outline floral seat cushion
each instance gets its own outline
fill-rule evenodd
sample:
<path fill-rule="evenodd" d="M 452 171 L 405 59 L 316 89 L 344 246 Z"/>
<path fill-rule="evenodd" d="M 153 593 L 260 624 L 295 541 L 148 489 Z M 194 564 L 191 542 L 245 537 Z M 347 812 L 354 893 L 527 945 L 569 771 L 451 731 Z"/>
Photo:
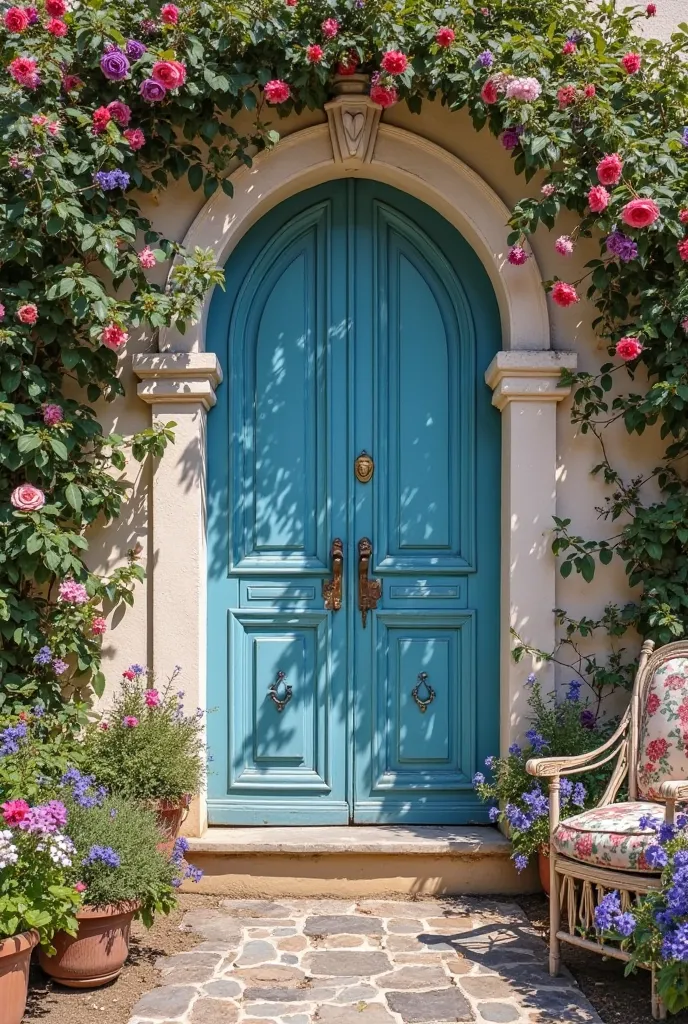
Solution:
<path fill-rule="evenodd" d="M 640 821 L 645 815 L 660 821 L 664 818 L 664 805 L 645 801 L 616 804 L 589 810 L 562 821 L 553 836 L 553 844 L 556 851 L 566 857 L 595 866 L 619 869 L 631 872 L 658 873 L 657 869 L 650 868 L 645 858 L 645 849 L 657 842 L 656 832 L 649 828 L 641 828 Z"/>
<path fill-rule="evenodd" d="M 668 659 L 657 668 L 646 689 L 641 719 L 638 755 L 638 780 L 639 796 L 643 799 L 659 799 L 659 786 L 665 781 L 688 779 L 688 657 L 675 657 Z"/>

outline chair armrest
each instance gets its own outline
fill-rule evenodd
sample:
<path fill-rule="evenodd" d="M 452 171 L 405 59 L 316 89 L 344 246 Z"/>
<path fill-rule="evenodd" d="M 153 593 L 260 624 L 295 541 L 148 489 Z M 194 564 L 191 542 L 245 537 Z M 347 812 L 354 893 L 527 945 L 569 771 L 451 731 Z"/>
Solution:
<path fill-rule="evenodd" d="M 688 799 L 688 781 L 673 780 L 662 783 L 659 789 L 661 798 L 674 801 Z"/>
<path fill-rule="evenodd" d="M 630 713 L 626 712 L 619 726 L 615 732 L 602 746 L 585 754 L 557 757 L 532 758 L 526 762 L 526 771 L 531 775 L 542 778 L 551 778 L 564 773 L 566 769 L 575 769 L 594 762 L 597 758 L 610 750 L 618 740 L 622 738 L 628 727 L 630 719 Z"/>

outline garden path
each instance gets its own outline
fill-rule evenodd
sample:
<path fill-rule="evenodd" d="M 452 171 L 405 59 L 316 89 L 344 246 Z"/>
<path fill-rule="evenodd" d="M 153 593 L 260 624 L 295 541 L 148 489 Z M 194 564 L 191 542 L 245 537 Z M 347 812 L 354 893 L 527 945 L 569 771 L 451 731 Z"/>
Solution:
<path fill-rule="evenodd" d="M 600 1018 L 567 972 L 550 979 L 546 969 L 546 949 L 520 908 L 511 903 L 481 899 L 447 899 L 402 901 L 285 899 L 277 901 L 224 900 L 218 909 L 205 908 L 187 913 L 183 926 L 201 935 L 204 941 L 192 951 L 160 959 L 157 965 L 162 974 L 160 987 L 145 994 L 135 1006 L 130 1024 L 404 1024 L 463 1022 L 506 1024 L 599 1024 Z"/>

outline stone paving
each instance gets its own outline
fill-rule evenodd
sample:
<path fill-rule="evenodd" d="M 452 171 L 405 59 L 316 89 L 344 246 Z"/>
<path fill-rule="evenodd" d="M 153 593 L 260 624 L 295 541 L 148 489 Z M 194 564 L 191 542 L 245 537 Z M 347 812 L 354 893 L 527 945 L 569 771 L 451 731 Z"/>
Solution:
<path fill-rule="evenodd" d="M 135 1006 L 130 1024 L 421 1024 L 459 1022 L 506 1024 L 602 1024 L 568 972 L 551 979 L 546 971 L 546 948 L 518 907 L 510 903 L 464 898 L 399 902 L 292 899 L 273 901 L 224 900 L 217 910 L 205 908 L 187 913 L 182 926 L 199 934 L 204 939 L 194 950 L 158 960 L 161 986 L 145 994 Z"/>

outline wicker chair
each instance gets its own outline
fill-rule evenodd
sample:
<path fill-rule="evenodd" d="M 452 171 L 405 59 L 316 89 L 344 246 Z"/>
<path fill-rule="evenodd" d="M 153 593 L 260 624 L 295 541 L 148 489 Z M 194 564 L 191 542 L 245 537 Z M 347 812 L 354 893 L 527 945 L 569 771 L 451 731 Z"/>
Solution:
<path fill-rule="evenodd" d="M 639 827 L 639 819 L 646 813 L 673 823 L 677 801 L 688 800 L 688 642 L 671 643 L 653 652 L 654 641 L 645 641 L 642 647 L 630 705 L 614 735 L 597 750 L 578 756 L 529 759 L 526 771 L 539 778 L 549 779 L 550 805 L 550 974 L 556 975 L 560 967 L 560 942 L 564 942 L 622 960 L 630 958 L 626 952 L 604 942 L 594 928 L 594 909 L 607 891 L 620 890 L 623 908 L 627 910 L 638 897 L 660 887 L 660 872 L 652 869 L 645 860 L 644 850 L 657 839 L 653 832 Z M 560 777 L 589 771 L 617 758 L 609 784 L 597 807 L 560 821 Z M 666 1009 L 657 995 L 654 976 L 652 980 L 652 1018 L 665 1020 Z M 628 799 L 627 803 L 615 803 L 619 789 L 627 777 Z"/>

